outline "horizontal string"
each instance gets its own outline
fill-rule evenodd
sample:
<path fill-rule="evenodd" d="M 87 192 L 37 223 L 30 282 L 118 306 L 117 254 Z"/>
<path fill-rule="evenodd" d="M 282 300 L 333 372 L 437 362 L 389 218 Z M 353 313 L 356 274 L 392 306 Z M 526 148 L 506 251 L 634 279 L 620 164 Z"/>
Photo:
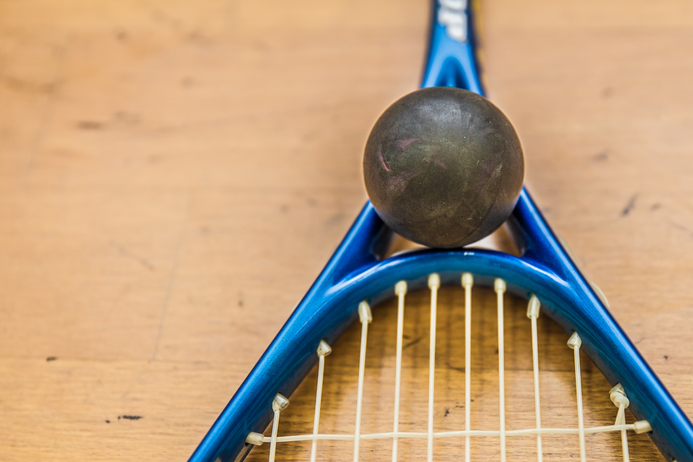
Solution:
<path fill-rule="evenodd" d="M 316 435 L 303 435 L 283 436 L 275 438 L 277 442 L 294 442 L 318 440 L 354 440 L 355 436 L 352 434 L 320 434 Z M 523 436 L 553 434 L 578 434 L 580 430 L 577 428 L 532 428 L 534 429 L 510 430 L 505 431 L 505 436 Z M 460 431 L 437 432 L 432 434 L 434 438 L 445 438 L 466 436 L 487 437 L 500 437 L 500 431 L 469 430 L 471 431 L 460 430 Z M 429 432 L 387 432 L 385 433 L 361 434 L 359 439 L 385 439 L 397 437 L 398 438 L 428 438 Z M 625 424 L 623 425 L 614 425 L 586 428 L 584 428 L 584 434 L 591 434 L 622 431 L 623 430 L 635 430 L 635 424 Z M 270 439 L 268 437 L 264 437 L 263 442 Z"/>

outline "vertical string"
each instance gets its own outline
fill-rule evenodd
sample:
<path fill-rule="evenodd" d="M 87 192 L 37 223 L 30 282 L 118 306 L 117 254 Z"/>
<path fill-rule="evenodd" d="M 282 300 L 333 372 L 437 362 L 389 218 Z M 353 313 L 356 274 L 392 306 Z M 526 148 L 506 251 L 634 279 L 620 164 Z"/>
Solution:
<path fill-rule="evenodd" d="M 531 321 L 532 343 L 533 370 L 534 378 L 535 405 L 536 423 L 537 430 L 541 429 L 540 393 L 539 388 L 539 373 L 538 350 L 538 336 L 537 321 L 540 311 L 540 303 L 537 297 L 533 295 L 529 302 L 527 314 Z M 538 462 L 543 462 L 542 440 L 541 433 L 537 433 L 537 458 Z"/>
<path fill-rule="evenodd" d="M 393 433 L 394 431 L 392 454 L 392 462 L 397 462 L 398 439 L 397 435 L 399 418 L 400 396 L 401 373 L 403 341 L 404 302 L 407 291 L 407 283 L 404 281 L 399 281 L 395 286 L 395 292 L 398 297 L 398 314 L 397 337 L 396 367 L 395 390 L 394 416 Z"/>
<path fill-rule="evenodd" d="M 314 420 L 313 431 L 313 435 L 314 437 L 318 435 L 320 415 L 321 403 L 323 384 L 325 360 L 325 357 L 331 353 L 331 347 L 322 339 L 317 350 L 318 358 L 319 356 L 318 373 L 318 377 L 316 395 Z M 313 437 L 311 449 L 311 462 L 316 462 L 316 453 L 317 439 Z"/>
<path fill-rule="evenodd" d="M 276 448 L 276 442 L 278 430 L 278 425 L 280 414 L 280 410 L 274 410 L 273 426 L 272 426 L 270 447 L 269 458 L 269 462 L 274 462 L 275 458 Z"/>
<path fill-rule="evenodd" d="M 287 408 L 289 404 L 289 400 L 281 394 L 277 393 L 272 403 L 272 407 L 274 414 L 272 425 L 270 448 L 269 457 L 269 462 L 274 462 L 275 458 L 278 430 L 279 420 L 281 411 Z"/>
<path fill-rule="evenodd" d="M 429 276 L 428 285 L 431 291 L 431 309 L 429 359 L 429 389 L 428 412 L 428 430 L 427 461 L 432 462 L 433 458 L 433 428 L 434 394 L 435 358 L 436 329 L 437 307 L 437 293 L 440 286 L 440 278 L 438 274 L 434 273 Z"/>
<path fill-rule="evenodd" d="M 576 331 L 574 332 L 568 341 L 568 346 L 574 350 L 575 373 L 576 379 L 577 408 L 578 414 L 579 440 L 581 462 L 586 462 L 585 447 L 585 437 L 583 411 L 581 379 L 580 356 L 579 352 L 582 341 Z"/>
<path fill-rule="evenodd" d="M 505 423 L 505 402 L 504 391 L 505 387 L 504 380 L 504 337 L 503 314 L 503 296 L 506 289 L 506 284 L 502 279 L 498 278 L 494 282 L 494 287 L 497 294 L 498 324 L 498 339 L 499 361 L 499 394 L 500 430 L 501 462 L 506 462 L 506 446 Z"/>
<path fill-rule="evenodd" d="M 627 437 L 627 431 L 624 429 L 621 430 L 622 448 L 624 462 L 629 462 L 629 453 Z M 618 411 L 616 425 L 622 425 L 626 424 L 625 415 L 625 407 L 622 405 L 620 405 Z"/>
<path fill-rule="evenodd" d="M 358 311 L 360 320 L 362 324 L 362 329 L 359 366 L 358 388 L 356 416 L 354 446 L 354 462 L 358 462 L 359 458 L 360 432 L 361 418 L 363 395 L 363 389 L 365 369 L 366 349 L 367 341 L 368 325 L 372 320 L 372 315 L 370 307 L 367 302 L 363 301 L 359 305 Z"/>
<path fill-rule="evenodd" d="M 461 283 L 465 290 L 465 431 L 469 432 L 471 429 L 471 347 L 471 292 L 473 284 L 473 276 L 469 273 L 463 273 Z M 465 462 L 470 462 L 471 458 L 471 443 L 469 433 L 465 437 Z"/>
<path fill-rule="evenodd" d="M 615 425 L 626 425 L 625 410 L 629 405 L 629 401 L 621 384 L 618 384 L 610 390 L 610 399 L 618 409 Z M 624 428 L 621 432 L 623 458 L 624 462 L 629 462 L 629 453 L 627 437 L 627 432 Z"/>

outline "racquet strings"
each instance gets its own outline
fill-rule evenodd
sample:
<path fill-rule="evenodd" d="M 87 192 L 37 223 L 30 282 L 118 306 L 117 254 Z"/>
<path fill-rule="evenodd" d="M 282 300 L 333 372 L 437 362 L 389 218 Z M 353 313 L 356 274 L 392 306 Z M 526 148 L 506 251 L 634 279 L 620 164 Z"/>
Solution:
<path fill-rule="evenodd" d="M 460 287 L 440 287 L 436 274 L 429 278 L 429 289 L 409 293 L 404 282 L 394 287 L 395 298 L 373 309 L 363 302 L 359 307 L 359 321 L 334 345 L 321 344 L 317 351 L 318 365 L 292 396 L 289 404 L 280 396 L 274 400 L 275 420 L 263 435 L 251 434 L 248 441 L 258 445 L 249 456 L 253 462 L 296 461 L 376 461 L 567 460 L 664 460 L 646 435 L 637 433 L 647 424 L 637 424 L 627 408 L 627 390 L 613 389 L 581 349 L 579 335 L 568 336 L 543 313 L 538 299 L 529 302 L 506 294 L 504 281 L 497 280 L 494 289 L 474 287 L 472 275 L 460 276 Z"/>

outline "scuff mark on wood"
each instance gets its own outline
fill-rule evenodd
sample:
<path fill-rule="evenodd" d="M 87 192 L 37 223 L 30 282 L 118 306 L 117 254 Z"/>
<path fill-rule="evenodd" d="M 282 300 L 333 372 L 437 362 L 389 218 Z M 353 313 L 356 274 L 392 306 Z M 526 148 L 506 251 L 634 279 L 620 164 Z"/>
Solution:
<path fill-rule="evenodd" d="M 420 342 L 423 338 L 424 337 L 420 337 L 410 342 L 403 346 L 403 350 L 404 350 Z"/>
<path fill-rule="evenodd" d="M 626 206 L 622 211 L 620 216 L 627 216 L 634 208 L 638 195 L 639 194 L 634 194 L 629 200 Z"/>

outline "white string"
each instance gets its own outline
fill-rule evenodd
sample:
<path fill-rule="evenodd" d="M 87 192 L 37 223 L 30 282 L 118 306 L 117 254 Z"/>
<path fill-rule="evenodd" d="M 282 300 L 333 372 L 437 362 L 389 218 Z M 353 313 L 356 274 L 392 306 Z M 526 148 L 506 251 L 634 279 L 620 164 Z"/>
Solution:
<path fill-rule="evenodd" d="M 435 365 L 436 328 L 437 310 L 437 292 L 440 285 L 440 278 L 438 274 L 434 273 L 429 276 L 428 283 L 431 293 L 431 308 L 429 356 L 429 389 L 428 412 L 428 434 L 427 457 L 427 462 L 432 462 L 433 458 L 433 435 L 434 387 Z"/>
<path fill-rule="evenodd" d="M 624 462 L 629 462 L 629 453 L 627 437 L 627 433 L 624 428 L 621 432 L 622 447 L 623 455 Z M 617 417 L 615 424 L 617 425 L 621 425 L 625 424 L 625 405 L 620 405 L 618 410 Z"/>
<path fill-rule="evenodd" d="M 465 272 L 462 276 L 462 285 L 465 289 L 465 430 L 469 432 L 471 429 L 471 340 L 471 292 L 473 284 L 473 275 Z M 471 458 L 471 448 L 470 435 L 465 436 L 465 462 L 470 462 Z"/>
<path fill-rule="evenodd" d="M 272 423 L 271 440 L 269 456 L 269 462 L 274 462 L 275 458 L 276 450 L 276 445 L 278 441 L 278 428 L 280 415 L 281 411 L 287 408 L 289 404 L 288 399 L 279 393 L 276 394 L 272 404 L 272 407 L 274 414 L 273 422 Z"/>
<path fill-rule="evenodd" d="M 354 434 L 326 434 L 310 435 L 297 435 L 277 437 L 276 443 L 284 443 L 316 440 L 325 441 L 348 441 L 356 439 Z M 578 435 L 580 430 L 576 428 L 532 428 L 534 429 L 506 430 L 506 437 L 518 437 L 555 434 L 566 435 Z M 400 439 L 423 439 L 429 436 L 428 432 L 383 432 L 384 433 L 361 434 L 359 439 L 366 440 L 388 439 L 396 437 Z M 500 437 L 500 431 L 473 430 L 469 431 L 459 430 L 433 433 L 433 438 L 476 437 Z M 585 434 L 591 434 L 627 431 L 636 431 L 636 424 L 623 424 L 583 428 Z M 267 441 L 268 437 L 262 435 L 262 442 Z"/>
<path fill-rule="evenodd" d="M 539 373 L 538 350 L 538 337 L 537 320 L 540 310 L 540 303 L 537 297 L 533 295 L 529 301 L 527 316 L 531 319 L 532 342 L 533 368 L 534 380 L 535 402 L 536 426 L 539 430 L 541 427 L 540 394 L 539 387 Z M 538 462 L 543 462 L 543 455 L 541 434 L 537 434 L 537 458 Z"/>
<path fill-rule="evenodd" d="M 397 339 L 396 366 L 395 391 L 394 416 L 393 432 L 395 436 L 398 430 L 400 399 L 401 372 L 402 360 L 403 338 L 404 306 L 405 297 L 407 290 L 407 282 L 401 281 L 395 285 L 395 292 L 398 296 L 398 316 Z M 393 437 L 392 461 L 397 462 L 398 441 L 397 436 Z"/>
<path fill-rule="evenodd" d="M 582 342 L 577 332 L 574 332 L 568 341 L 568 346 L 574 350 L 575 373 L 576 381 L 577 408 L 578 414 L 578 428 L 581 462 L 586 462 L 585 445 L 585 437 L 583 412 L 582 393 L 581 379 L 580 356 L 579 351 Z"/>
<path fill-rule="evenodd" d="M 319 356 L 318 375 L 318 379 L 316 395 L 315 414 L 314 418 L 313 435 L 317 435 L 318 433 L 320 412 L 324 368 L 325 356 Z M 316 452 L 317 440 L 313 439 L 311 450 L 311 462 L 316 462 Z"/>
<path fill-rule="evenodd" d="M 318 435 L 322 394 L 324 374 L 325 357 L 330 354 L 331 349 L 325 341 L 321 341 L 318 348 L 317 353 L 319 358 L 318 371 L 318 377 L 316 394 L 315 411 L 314 417 L 313 436 Z M 315 462 L 316 460 L 317 439 L 313 439 L 311 449 L 311 462 Z"/>
<path fill-rule="evenodd" d="M 278 432 L 278 426 L 280 414 L 280 410 L 274 410 L 274 417 L 272 426 L 270 447 L 269 456 L 269 462 L 274 462 L 275 459 L 276 447 L 278 440 L 277 434 Z"/>
<path fill-rule="evenodd" d="M 615 425 L 622 425 L 626 424 L 625 409 L 630 405 L 629 401 L 621 384 L 618 384 L 610 390 L 610 399 L 618 409 Z M 621 430 L 621 435 L 623 458 L 624 462 L 629 462 L 629 452 L 627 438 L 627 434 L 625 430 Z"/>
<path fill-rule="evenodd" d="M 354 462 L 358 462 L 359 456 L 360 430 L 363 395 L 363 386 L 365 370 L 366 349 L 367 341 L 368 325 L 372 320 L 372 314 L 369 306 L 365 301 L 360 303 L 358 311 L 360 320 L 362 324 L 362 329 L 359 366 L 358 388 L 356 418 L 354 440 Z"/>
<path fill-rule="evenodd" d="M 503 314 L 503 297 L 506 287 L 505 283 L 502 279 L 498 278 L 495 282 L 494 286 L 497 293 L 498 323 L 498 339 L 499 361 L 499 394 L 500 430 L 501 462 L 506 462 L 506 442 L 505 419 L 505 401 L 504 392 L 505 388 L 504 381 L 504 337 Z"/>

